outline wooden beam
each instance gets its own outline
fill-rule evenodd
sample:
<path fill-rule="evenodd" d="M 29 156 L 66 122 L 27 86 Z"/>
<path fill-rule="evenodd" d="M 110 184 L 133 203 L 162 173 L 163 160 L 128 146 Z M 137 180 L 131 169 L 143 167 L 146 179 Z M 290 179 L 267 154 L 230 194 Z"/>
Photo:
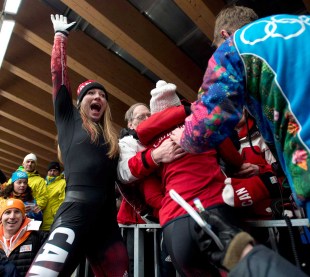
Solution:
<path fill-rule="evenodd" d="M 13 131 L 9 129 L 5 128 L 1 126 L 0 127 L 0 131 L 2 131 L 19 138 L 22 140 L 27 141 L 25 142 L 31 143 L 46 150 L 54 153 L 57 154 L 57 152 L 56 147 L 49 147 L 43 144 L 38 141 L 33 141 L 35 140 L 30 139 L 26 136 L 21 136 L 20 134 Z"/>
<path fill-rule="evenodd" d="M 23 125 L 37 132 L 50 138 L 55 139 L 56 135 L 47 131 L 45 131 L 30 123 L 25 121 L 23 121 Z M 20 123 L 21 122 L 20 118 L 18 118 L 13 115 L 6 112 L 0 110 L 0 115 L 5 117 L 9 119 L 18 123 Z"/>
<path fill-rule="evenodd" d="M 174 1 L 183 11 L 199 28 L 210 40 L 211 41 L 213 41 L 213 37 L 215 20 L 216 16 L 202 0 L 197 0 L 193 1 L 189 0 L 174 0 Z"/>
<path fill-rule="evenodd" d="M 2 67 L 4 68 L 13 74 L 14 74 L 19 77 L 45 91 L 50 94 L 52 94 L 52 86 L 49 85 L 33 75 L 18 67 L 6 61 L 3 61 Z"/>
<path fill-rule="evenodd" d="M 6 162 L 0 162 L 1 169 L 6 175 L 8 181 L 9 179 L 10 178 L 12 173 L 17 170 L 16 169 L 16 168 L 7 165 Z"/>
<path fill-rule="evenodd" d="M 9 146 L 17 149 L 24 152 L 29 153 L 33 152 L 33 149 L 29 149 L 21 146 L 22 145 L 17 145 L 13 143 L 12 143 L 7 140 L 0 139 L 0 142 Z M 36 155 L 39 158 L 48 162 L 51 159 L 46 158 L 46 156 L 38 154 L 37 152 Z"/>
<path fill-rule="evenodd" d="M 54 116 L 46 112 L 42 109 L 35 106 L 31 104 L 30 103 L 18 98 L 13 95 L 12 94 L 0 89 L 0 96 L 1 96 L 10 100 L 32 111 L 52 121 L 54 121 Z"/>
<path fill-rule="evenodd" d="M 30 43 L 42 51 L 49 55 L 51 55 L 52 44 L 47 42 L 34 33 L 26 29 L 21 25 L 17 23 L 14 29 L 14 32 L 29 43 Z M 97 74 L 93 71 L 88 68 L 90 67 L 85 66 L 76 60 L 72 58 L 68 54 L 67 59 L 67 64 L 70 69 L 76 72 L 87 79 L 93 79 L 98 81 L 98 82 L 106 84 L 106 80 Z M 117 98 L 121 101 L 129 105 L 131 105 L 137 102 L 136 100 L 116 87 L 111 83 L 108 84 L 110 85 L 106 87 L 110 94 Z"/>
<path fill-rule="evenodd" d="M 86 1 L 80 0 L 61 0 L 64 3 L 106 36 L 145 66 L 160 78 L 176 84 L 181 95 L 191 101 L 195 100 L 197 96 L 197 91 L 201 83 L 203 72 L 175 45 L 128 2 L 120 0 L 90 0 Z M 138 28 L 135 26 L 143 26 L 143 28 Z"/>
<path fill-rule="evenodd" d="M 310 12 L 310 0 L 303 0 L 303 2 L 308 12 L 309 14 Z"/>

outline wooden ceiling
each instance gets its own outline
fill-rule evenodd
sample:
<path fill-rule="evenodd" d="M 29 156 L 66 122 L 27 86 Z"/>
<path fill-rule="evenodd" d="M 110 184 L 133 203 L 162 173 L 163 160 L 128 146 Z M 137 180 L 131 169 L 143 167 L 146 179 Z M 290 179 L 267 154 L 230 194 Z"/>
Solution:
<path fill-rule="evenodd" d="M 68 48 L 68 57 L 69 75 L 72 88 L 75 92 L 78 84 L 88 79 L 96 79 L 105 86 L 109 93 L 109 103 L 111 107 L 114 123 L 118 129 L 125 127 L 124 115 L 129 106 L 137 102 L 149 103 L 150 91 L 154 87 L 157 80 L 162 79 L 177 84 L 179 95 L 191 101 L 195 100 L 197 91 L 202 80 L 204 70 L 188 55 L 165 33 L 154 24 L 149 17 L 139 11 L 131 2 L 123 0 L 67 0 L 57 1 L 23 0 L 17 15 L 13 17 L 16 23 L 0 72 L 0 168 L 9 178 L 12 172 L 16 170 L 28 153 L 36 153 L 38 160 L 38 170 L 42 176 L 46 176 L 46 169 L 49 162 L 57 159 L 57 155 L 55 139 L 56 135 L 51 94 L 50 56 L 53 42 L 53 28 L 50 19 L 50 14 L 71 12 L 77 15 L 76 20 L 84 23 L 70 33 Z M 211 42 L 212 40 L 215 16 L 228 1 L 220 0 L 198 0 L 194 1 L 184 0 L 154 0 L 154 5 L 167 1 L 171 2 L 188 17 Z M 131 64 L 87 34 L 82 28 L 88 22 L 99 34 L 103 34 L 141 64 L 158 79 L 151 78 L 131 65 Z M 212 51 L 211 46 L 202 54 L 207 61 Z M 309 0 L 303 0 L 304 10 L 309 11 Z M 66 10 L 60 11 L 57 7 L 57 3 L 64 5 Z M 4 0 L 0 0 L 0 7 L 3 7 Z M 295 9 L 290 13 L 296 13 Z"/>

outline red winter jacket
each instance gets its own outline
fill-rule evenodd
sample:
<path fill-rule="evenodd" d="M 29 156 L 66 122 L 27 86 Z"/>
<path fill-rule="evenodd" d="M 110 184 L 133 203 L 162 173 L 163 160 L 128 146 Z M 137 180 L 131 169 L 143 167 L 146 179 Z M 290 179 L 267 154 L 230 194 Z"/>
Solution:
<path fill-rule="evenodd" d="M 162 203 L 162 207 L 159 212 L 160 223 L 162 226 L 171 220 L 179 216 L 186 214 L 186 211 L 170 197 L 169 193 L 170 189 L 174 189 L 178 193 L 194 208 L 193 200 L 198 197 L 201 201 L 204 207 L 209 207 L 224 204 L 221 194 L 224 186 L 225 177 L 222 172 L 218 163 L 216 150 L 211 150 L 204 153 L 198 154 L 187 154 L 183 157 L 170 163 L 161 165 L 162 183 L 165 189 L 164 197 Z M 178 107 L 172 107 L 152 115 L 152 116 L 138 126 L 137 133 L 141 142 L 147 146 L 155 148 L 159 146 L 164 140 L 169 138 L 172 131 L 179 125 L 183 124 L 186 117 L 183 105 Z M 226 148 L 227 156 L 230 156 L 230 153 L 234 153 L 235 165 L 239 167 L 242 163 L 240 156 L 234 147 L 230 151 Z M 226 146 L 231 144 L 227 142 Z M 151 139 L 155 136 L 155 139 Z"/>
<path fill-rule="evenodd" d="M 127 225 L 136 224 L 144 224 L 146 223 L 141 217 L 135 210 L 133 206 L 132 206 L 123 198 L 118 212 L 117 215 L 117 222 L 121 224 Z"/>

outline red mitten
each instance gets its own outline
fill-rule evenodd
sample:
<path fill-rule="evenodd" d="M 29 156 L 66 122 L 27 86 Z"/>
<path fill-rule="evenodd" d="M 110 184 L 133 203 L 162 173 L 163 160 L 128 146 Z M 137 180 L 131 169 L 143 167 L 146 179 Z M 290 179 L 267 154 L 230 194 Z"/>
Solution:
<path fill-rule="evenodd" d="M 222 195 L 224 201 L 227 205 L 235 207 L 244 207 L 251 206 L 255 203 L 260 201 L 264 199 L 271 198 L 268 190 L 262 181 L 258 176 L 254 176 L 249 178 L 244 179 L 232 178 L 226 178 L 225 182 L 225 186 L 223 190 Z"/>

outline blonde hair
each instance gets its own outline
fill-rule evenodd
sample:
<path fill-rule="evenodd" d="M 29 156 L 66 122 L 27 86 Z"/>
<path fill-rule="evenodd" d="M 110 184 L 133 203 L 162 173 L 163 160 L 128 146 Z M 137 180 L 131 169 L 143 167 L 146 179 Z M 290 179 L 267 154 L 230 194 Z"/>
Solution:
<path fill-rule="evenodd" d="M 58 133 L 55 138 L 55 142 L 57 150 L 57 157 L 59 161 L 62 165 L 64 165 L 62 159 L 61 151 L 60 146 L 58 142 Z"/>
<path fill-rule="evenodd" d="M 237 6 L 233 5 L 224 9 L 220 11 L 216 18 L 214 33 L 214 37 L 213 44 L 218 47 L 222 42 L 223 38 L 221 32 L 222 30 L 226 30 L 230 34 L 234 33 L 238 29 L 251 22 L 255 21 L 258 17 L 254 10 L 250 8 L 242 6 Z"/>
<path fill-rule="evenodd" d="M 104 135 L 103 136 L 106 142 L 109 147 L 108 153 L 107 154 L 109 158 L 114 158 L 118 157 L 119 153 L 118 139 L 118 135 L 113 125 L 111 111 L 109 106 L 107 102 L 106 109 L 101 119 L 101 120 L 98 124 L 92 121 L 86 114 L 82 106 L 80 108 L 80 112 L 83 124 L 83 128 L 86 130 L 90 137 L 92 143 L 98 144 L 100 135 Z"/>
<path fill-rule="evenodd" d="M 57 144 L 57 157 L 61 164 L 63 165 L 62 157 L 61 152 L 61 150 L 59 144 Z"/>

